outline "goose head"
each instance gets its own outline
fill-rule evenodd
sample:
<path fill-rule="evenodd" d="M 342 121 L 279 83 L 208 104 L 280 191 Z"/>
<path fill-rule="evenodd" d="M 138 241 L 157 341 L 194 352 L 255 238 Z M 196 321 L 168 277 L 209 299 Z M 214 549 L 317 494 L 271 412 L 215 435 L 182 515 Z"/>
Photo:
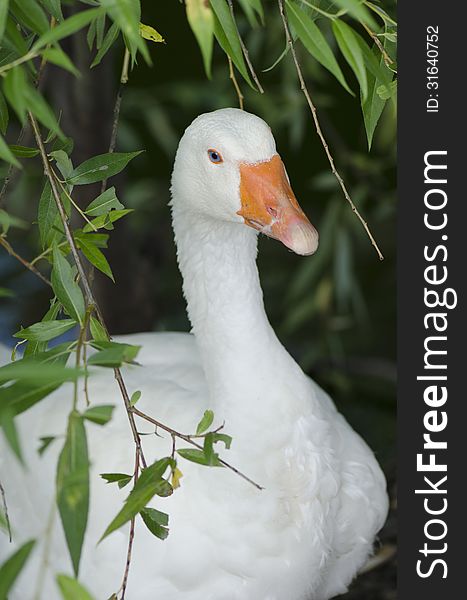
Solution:
<path fill-rule="evenodd" d="M 218 110 L 198 116 L 185 131 L 178 148 L 172 178 L 172 205 L 178 210 L 189 211 L 201 218 L 232 222 L 249 227 L 281 242 L 290 249 L 300 255 L 314 254 L 318 246 L 318 233 L 298 204 L 292 189 L 283 163 L 276 149 L 275 141 L 269 126 L 259 117 L 241 110 L 229 108 Z"/>

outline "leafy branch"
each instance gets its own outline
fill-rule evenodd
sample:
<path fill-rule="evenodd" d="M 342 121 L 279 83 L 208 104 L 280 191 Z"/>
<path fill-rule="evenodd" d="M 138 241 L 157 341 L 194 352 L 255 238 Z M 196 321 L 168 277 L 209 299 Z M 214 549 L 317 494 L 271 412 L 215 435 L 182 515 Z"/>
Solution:
<path fill-rule="evenodd" d="M 331 170 L 337 180 L 346 200 L 361 223 L 378 255 L 379 259 L 383 260 L 384 258 L 375 239 L 372 234 L 367 223 L 362 216 L 352 200 L 345 184 L 335 165 L 333 157 L 323 133 L 318 119 L 316 106 L 313 102 L 305 82 L 303 74 L 295 49 L 284 7 L 284 0 L 278 0 L 279 11 L 281 16 L 287 43 L 290 49 L 297 74 L 300 83 L 300 87 L 306 99 L 312 115 L 316 131 L 320 139 L 331 167 Z"/>

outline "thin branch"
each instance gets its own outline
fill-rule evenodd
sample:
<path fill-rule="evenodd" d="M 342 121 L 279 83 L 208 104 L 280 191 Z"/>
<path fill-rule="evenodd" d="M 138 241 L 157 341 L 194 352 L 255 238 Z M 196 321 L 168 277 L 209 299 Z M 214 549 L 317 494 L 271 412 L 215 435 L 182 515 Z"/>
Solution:
<path fill-rule="evenodd" d="M 388 69 L 394 62 L 388 54 L 385 49 L 378 37 L 364 22 L 361 22 L 364 28 L 373 40 L 381 53 L 384 61 Z"/>
<path fill-rule="evenodd" d="M 116 145 L 117 136 L 120 114 L 123 92 L 124 86 L 128 80 L 128 76 L 130 53 L 126 47 L 125 50 L 119 87 L 114 107 L 112 127 L 110 141 L 108 150 L 109 154 L 114 152 Z M 107 183 L 107 179 L 102 181 L 101 190 L 101 194 L 105 191 Z"/>
<path fill-rule="evenodd" d="M 10 543 L 12 542 L 12 535 L 10 522 L 9 517 L 7 504 L 6 499 L 5 491 L 1 482 L 0 480 L 0 493 L 2 497 L 2 501 L 4 514 Z"/>
<path fill-rule="evenodd" d="M 232 60 L 229 55 L 228 57 L 229 69 L 229 76 L 232 81 L 237 94 L 239 103 L 239 107 L 243 110 L 244 106 L 244 97 L 242 93 L 234 73 L 233 64 Z"/>
<path fill-rule="evenodd" d="M 5 237 L 0 235 L 0 245 L 4 247 L 8 254 L 20 262 L 24 266 L 29 270 L 39 277 L 43 282 L 50 286 L 51 286 L 50 280 L 41 273 L 33 264 L 22 257 L 12 248 L 11 244 L 7 241 Z"/>
<path fill-rule="evenodd" d="M 232 0 L 228 0 L 229 7 L 233 21 L 235 25 L 236 30 L 243 54 L 247 65 L 251 75 L 260 93 L 263 94 L 264 90 L 259 80 L 249 57 L 249 53 L 244 43 L 239 31 L 236 23 L 234 9 Z"/>
<path fill-rule="evenodd" d="M 49 181 L 51 188 L 60 216 L 66 237 L 83 286 L 88 305 L 94 305 L 99 320 L 107 335 L 109 334 L 99 306 L 94 297 L 74 239 L 68 223 L 67 217 L 52 169 L 48 159 L 47 155 L 37 122 L 34 116 L 29 111 L 29 117 L 33 131 L 41 156 L 45 174 Z M 114 368 L 114 374 L 120 389 L 124 402 L 134 441 L 141 458 L 141 463 L 146 466 L 140 438 L 131 409 L 130 400 L 120 369 Z"/>
<path fill-rule="evenodd" d="M 346 199 L 350 205 L 352 210 L 356 215 L 360 221 L 377 253 L 380 260 L 385 259 L 379 248 L 366 222 L 353 202 L 342 178 L 335 166 L 333 158 L 321 129 L 317 114 L 317 111 L 307 88 L 294 46 L 287 19 L 284 8 L 284 0 L 278 0 L 278 4 L 288 45 L 289 45 L 299 80 L 301 89 L 307 101 L 309 107 L 311 111 L 316 131 L 321 141 L 331 167 L 331 170 L 338 182 Z"/>
<path fill-rule="evenodd" d="M 121 600 L 124 600 L 126 591 L 129 572 L 131 561 L 133 544 L 134 540 L 135 532 L 135 517 L 133 517 L 130 522 L 130 528 L 126 561 L 124 574 L 120 590 L 121 590 Z M 134 479 L 134 486 L 137 483 L 139 474 L 140 460 L 140 455 L 138 451 L 136 451 L 135 456 L 135 463 L 133 479 Z"/>
<path fill-rule="evenodd" d="M 133 406 L 131 407 L 131 411 L 138 416 L 167 432 L 172 436 L 172 439 L 176 437 L 185 441 L 198 449 L 203 450 L 203 446 L 202 446 L 193 440 L 193 436 L 181 433 L 142 412 Z M 263 490 L 264 488 L 233 466 L 225 461 L 219 458 L 219 462 L 224 466 L 248 482 L 259 490 Z"/>

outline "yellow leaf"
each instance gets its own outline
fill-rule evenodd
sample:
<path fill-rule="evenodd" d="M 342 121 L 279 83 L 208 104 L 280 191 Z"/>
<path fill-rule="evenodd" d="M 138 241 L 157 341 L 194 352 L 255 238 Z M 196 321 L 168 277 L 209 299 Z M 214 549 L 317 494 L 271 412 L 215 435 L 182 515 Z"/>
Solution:
<path fill-rule="evenodd" d="M 183 476 L 183 473 L 177 468 L 175 468 L 172 472 L 172 479 L 171 483 L 173 488 L 176 489 L 181 486 L 180 485 L 180 480 Z"/>
<path fill-rule="evenodd" d="M 151 26 L 140 23 L 139 26 L 140 35 L 145 39 L 158 43 L 165 43 L 165 41 L 161 34 L 152 27 Z"/>

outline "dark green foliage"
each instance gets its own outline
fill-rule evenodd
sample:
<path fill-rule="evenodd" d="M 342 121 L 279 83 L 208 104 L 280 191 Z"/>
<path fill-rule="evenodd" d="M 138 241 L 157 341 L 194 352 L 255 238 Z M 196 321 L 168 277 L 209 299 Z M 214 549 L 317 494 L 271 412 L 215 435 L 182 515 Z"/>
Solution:
<path fill-rule="evenodd" d="M 284 0 L 285 7 L 300 64 L 318 110 L 323 130 L 356 204 L 364 212 L 387 258 L 381 266 L 337 187 L 301 94 L 275 1 L 264 7 L 261 0 L 234 1 L 234 16 L 227 0 L 186 0 L 185 4 L 145 2 L 137 0 L 68 1 L 54 0 L 12 0 L 0 2 L 0 190 L 9 177 L 8 193 L 0 192 L 0 253 L 12 246 L 53 285 L 36 288 L 21 278 L 23 265 L 1 254 L 0 300 L 9 306 L 8 335 L 16 345 L 11 363 L 0 368 L 0 431 L 20 461 L 26 444 L 32 442 L 42 455 L 53 442 L 62 444 L 56 479 L 57 503 L 75 575 L 79 567 L 89 502 L 89 484 L 86 427 L 107 426 L 114 406 L 87 404 L 82 385 L 68 385 L 71 412 L 61 434 L 36 440 L 20 440 L 14 418 L 67 382 L 73 382 L 100 368 L 115 369 L 137 362 L 138 346 L 113 342 L 100 321 L 102 313 L 111 333 L 153 329 L 187 329 L 169 219 L 169 181 L 177 140 L 195 114 L 238 103 L 237 94 L 228 77 L 228 54 L 248 109 L 270 123 L 299 200 L 320 231 L 320 250 L 311 260 L 299 260 L 272 243 L 262 242 L 259 260 L 266 303 L 273 325 L 303 368 L 334 394 L 340 408 L 384 460 L 392 457 L 394 395 L 393 202 L 397 23 L 392 18 L 394 4 L 355 0 Z M 207 410 L 182 449 L 177 438 L 172 455 L 131 473 L 103 473 L 103 479 L 130 494 L 102 537 L 138 518 L 161 541 L 169 535 L 167 514 L 146 505 L 171 495 L 181 483 L 175 455 L 204 466 L 219 467 L 232 437 L 213 428 L 214 414 Z M 5 598 L 33 547 L 30 541 L 0 567 L 0 599 Z M 92 600 L 85 587 L 67 574 L 58 574 L 56 582 L 64 600 Z M 58 205 L 62 205 L 76 249 L 100 306 L 100 312 L 89 300 Z M 118 79 L 127 83 L 119 115 L 117 144 L 108 151 Z M 37 120 L 55 187 L 45 176 L 41 153 L 29 125 L 30 118 Z M 242 48 L 239 31 L 266 94 L 258 94 Z M 135 390 L 129 398 L 130 412 L 136 413 L 141 392 Z M 43 69 L 51 70 L 51 76 L 42 81 Z M 105 98 L 111 80 L 116 88 Z M 158 69 L 149 70 L 153 58 Z M 73 98 L 74 85 L 81 91 Z"/>

